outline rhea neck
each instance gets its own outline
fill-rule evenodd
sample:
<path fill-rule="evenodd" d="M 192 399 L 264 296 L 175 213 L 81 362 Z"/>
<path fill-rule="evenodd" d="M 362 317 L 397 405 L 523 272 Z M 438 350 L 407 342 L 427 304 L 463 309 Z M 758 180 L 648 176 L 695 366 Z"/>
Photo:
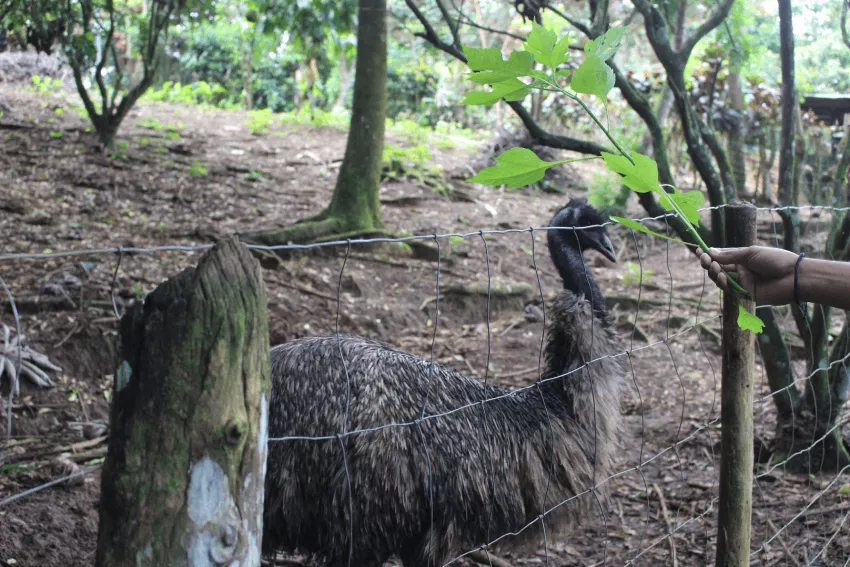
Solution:
<path fill-rule="evenodd" d="M 554 230 L 549 232 L 550 238 L 550 252 L 554 263 L 563 281 L 564 289 L 570 291 L 577 296 L 583 295 L 590 303 L 596 316 L 603 320 L 606 316 L 606 310 L 604 300 L 598 287 L 584 260 L 576 231 L 566 230 Z"/>

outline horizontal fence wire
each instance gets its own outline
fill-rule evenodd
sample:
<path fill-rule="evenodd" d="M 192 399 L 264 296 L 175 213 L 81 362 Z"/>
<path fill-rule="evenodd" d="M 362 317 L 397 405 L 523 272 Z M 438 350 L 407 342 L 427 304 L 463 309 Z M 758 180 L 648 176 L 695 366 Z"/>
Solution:
<path fill-rule="evenodd" d="M 510 389 L 501 394 L 432 414 L 427 412 L 427 395 L 418 418 L 361 429 L 351 428 L 351 387 L 348 367 L 340 344 L 339 355 L 347 384 L 345 413 L 341 430 L 269 438 L 269 443 L 304 442 L 335 442 L 341 444 L 349 512 L 353 515 L 350 465 L 343 440 L 354 436 L 365 435 L 393 428 L 416 427 L 421 432 L 422 424 L 467 411 L 486 411 L 489 404 L 540 388 L 541 384 L 563 379 L 610 359 L 619 359 L 626 363 L 640 402 L 640 453 L 636 463 L 604 478 L 597 478 L 595 470 L 593 484 L 544 509 L 538 516 L 515 531 L 499 534 L 454 558 L 449 563 L 490 548 L 506 538 L 521 534 L 539 522 L 542 526 L 546 564 L 550 559 L 550 543 L 547 537 L 546 520 L 553 512 L 582 497 L 596 497 L 605 532 L 605 564 L 609 534 L 609 521 L 596 492 L 612 481 L 633 473 L 640 475 L 645 489 L 646 511 L 639 527 L 646 528 L 650 513 L 650 484 L 642 469 L 664 457 L 675 455 L 685 484 L 685 470 L 678 451 L 702 435 L 707 435 L 711 450 L 709 466 L 717 468 L 712 431 L 722 424 L 716 410 L 717 379 L 711 357 L 703 343 L 702 329 L 709 323 L 721 320 L 722 316 L 701 316 L 704 296 L 712 284 L 703 277 L 703 287 L 694 313 L 687 315 L 693 322 L 674 333 L 669 332 L 673 310 L 674 277 L 670 262 L 670 243 L 666 242 L 666 265 L 670 281 L 665 337 L 636 347 L 634 343 L 644 287 L 645 267 L 634 231 L 628 229 L 639 266 L 639 283 L 629 347 L 615 353 L 597 354 L 577 367 L 554 376 L 543 378 L 542 357 L 545 332 L 541 333 L 538 361 L 538 379 L 529 385 Z M 431 373 L 437 365 L 435 351 L 440 315 L 440 240 L 455 238 L 480 238 L 483 244 L 487 270 L 487 360 L 484 370 L 484 383 L 489 379 L 492 335 L 490 318 L 492 277 L 487 238 L 494 235 L 530 234 L 535 276 L 543 308 L 545 329 L 546 304 L 534 247 L 534 233 L 555 230 L 579 231 L 614 226 L 614 221 L 596 225 L 573 227 L 535 227 L 406 236 L 349 239 L 309 244 L 289 244 L 273 246 L 247 245 L 251 249 L 268 252 L 336 247 L 346 249 L 337 281 L 335 335 L 340 340 L 341 297 L 343 277 L 353 246 L 386 243 L 402 243 L 417 240 L 433 240 L 437 247 L 437 261 L 434 291 L 436 300 L 430 354 Z M 644 403 L 631 356 L 663 346 L 668 352 L 682 395 L 681 413 L 675 442 L 645 457 L 646 433 L 644 419 Z M 685 419 L 686 386 L 678 368 L 671 344 L 692 334 L 695 336 L 713 377 L 715 398 L 705 421 L 697 425 L 686 435 L 680 436 Z M 122 256 L 133 254 L 155 254 L 163 252 L 201 252 L 212 248 L 212 244 L 195 245 L 170 245 L 151 247 L 107 247 L 39 253 L 0 253 L 0 262 L 41 261 L 84 256 L 118 255 L 118 263 L 113 274 L 110 292 L 115 317 L 120 316 L 115 299 L 116 280 Z M 704 509 L 679 522 L 670 522 L 663 535 L 651 537 L 647 546 L 643 547 L 645 530 L 641 532 L 641 547 L 624 564 L 635 565 L 650 551 L 667 542 L 675 554 L 674 537 L 690 524 L 702 523 L 706 528 L 705 545 L 709 545 L 711 538 L 705 518 L 715 512 L 719 496 L 712 496 Z M 750 553 L 754 557 L 763 553 L 846 475 L 849 467 L 844 467 L 795 516 L 778 528 Z M 756 398 L 753 404 L 754 409 L 781 394 L 805 384 L 815 375 L 841 365 L 846 367 L 850 358 L 850 353 L 794 380 L 786 386 Z M 94 466 L 29 489 L 0 501 L 0 508 L 38 491 L 99 470 L 101 466 Z M 850 207 L 800 206 L 796 207 L 761 207 L 758 212 L 772 214 L 790 211 L 828 211 L 834 214 L 847 212 Z M 845 415 L 827 432 L 787 458 L 799 456 L 814 449 L 822 441 L 849 422 Z M 814 565 L 841 532 L 849 514 L 849 510 L 819 551 L 807 564 Z M 761 490 L 760 483 L 785 464 L 782 460 L 755 475 L 754 490 Z M 11 304 L 18 337 L 22 336 L 23 329 L 12 293 L 3 280 L 4 290 Z M 631 219 L 638 222 L 667 221 L 674 213 L 659 216 Z M 10 422 L 16 387 L 13 383 L 6 406 Z M 432 487 L 430 450 L 426 441 L 425 448 L 428 458 L 428 486 Z M 724 209 L 726 205 L 701 208 L 703 212 Z M 434 497 L 432 491 L 428 497 L 433 520 Z M 20 380 L 20 361 L 15 375 Z M 712 483 L 712 491 L 717 489 L 716 478 Z M 353 546 L 353 535 L 349 535 L 349 546 Z M 773 308 L 759 305 L 758 310 Z"/>
<path fill-rule="evenodd" d="M 247 248 L 262 251 L 303 250 L 354 245 L 388 243 L 401 243 L 420 240 L 447 239 L 455 237 L 466 238 L 483 235 L 501 235 L 531 232 L 544 232 L 552 230 L 581 231 L 618 225 L 613 220 L 604 223 L 577 227 L 550 227 L 546 226 L 522 228 L 500 229 L 484 229 L 476 231 L 426 234 L 396 237 L 360 238 L 303 244 L 292 243 L 272 246 L 251 244 L 246 244 Z M 200 245 L 167 245 L 152 247 L 113 247 L 82 249 L 54 252 L 32 253 L 14 253 L 0 254 L 0 262 L 7 262 L 19 260 L 42 260 L 81 256 L 115 254 L 153 254 L 161 252 L 199 252 L 211 249 L 214 244 Z M 757 208 L 758 211 L 776 212 L 797 210 L 826 210 L 834 212 L 850 211 L 850 207 L 800 206 L 780 207 Z M 676 216 L 673 212 L 662 215 L 629 219 L 635 222 L 657 221 Z M 729 205 L 723 205 L 699 208 L 700 212 L 724 209 Z"/>

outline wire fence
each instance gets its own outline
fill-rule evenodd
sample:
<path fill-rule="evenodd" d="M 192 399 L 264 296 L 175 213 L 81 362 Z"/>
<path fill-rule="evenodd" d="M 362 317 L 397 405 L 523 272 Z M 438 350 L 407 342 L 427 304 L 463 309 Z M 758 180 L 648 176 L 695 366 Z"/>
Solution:
<path fill-rule="evenodd" d="M 352 481 L 345 440 L 400 428 L 414 428 L 464 412 L 486 411 L 489 406 L 612 360 L 622 362 L 629 383 L 618 471 L 577 490 L 570 496 L 551 503 L 532 520 L 463 552 L 447 564 L 482 552 L 488 555 L 498 544 L 535 526 L 544 534 L 536 557 L 515 559 L 522 564 L 538 562 L 607 565 L 639 565 L 662 559 L 671 564 L 712 564 L 716 532 L 720 416 L 718 399 L 719 295 L 689 252 L 609 223 L 571 228 L 532 227 L 381 238 L 351 239 L 307 245 L 248 246 L 266 252 L 322 248 L 339 249 L 342 260 L 334 279 L 337 292 L 324 298 L 335 301 L 333 322 L 328 325 L 339 341 L 347 324 L 344 281 L 359 246 L 431 241 L 437 251 L 431 298 L 425 298 L 430 340 L 420 349 L 434 370 L 441 363 L 438 351 L 445 314 L 453 315 L 440 277 L 451 270 L 443 265 L 453 242 L 478 243 L 477 256 L 486 273 L 486 307 L 472 318 L 484 326 L 483 362 L 477 372 L 465 358 L 469 372 L 486 382 L 508 386 L 499 394 L 430 414 L 427 395 L 418 417 L 366 428 L 350 427 L 350 390 L 341 430 L 320 431 L 269 438 L 269 443 L 330 442 L 342 446 L 345 488 L 351 509 Z M 755 465 L 752 565 L 850 565 L 850 538 L 845 527 L 850 508 L 847 491 L 849 466 L 832 473 L 799 478 L 785 471 L 788 462 L 821 446 L 821 442 L 850 422 L 845 410 L 829 429 L 801 445 L 792 443 L 795 452 Z M 624 347 L 616 352 L 595 352 L 582 363 L 555 376 L 544 376 L 543 367 L 547 307 L 555 294 L 546 292 L 554 278 L 541 269 L 539 237 L 550 230 L 589 230 L 602 227 L 614 230 L 622 258 L 628 258 L 624 277 L 599 282 L 603 295 L 616 288 L 619 300 L 610 302 L 612 321 Z M 492 261 L 497 240 L 502 250 L 529 249 L 534 296 L 529 302 L 540 306 L 544 318 L 519 326 L 504 325 L 497 335 L 494 318 L 493 273 L 502 269 Z M 108 283 L 108 301 L 115 320 L 122 315 L 116 286 L 123 261 L 130 256 L 202 252 L 213 245 L 170 245 L 151 247 L 109 247 L 38 253 L 0 253 L 0 267 L 24 262 L 29 270 L 33 263 L 115 257 L 115 266 Z M 777 420 L 773 399 L 793 388 L 803 392 L 810 379 L 824 368 L 809 372 L 803 357 L 796 356 L 794 383 L 772 391 L 764 377 L 764 365 L 758 365 L 763 377 L 754 405 L 757 436 L 768 435 Z M 498 342 L 511 331 L 522 331 L 521 347 L 531 352 L 538 363 L 527 372 L 495 372 Z M 579 499 L 593 498 L 595 515 L 561 540 L 552 541 L 553 527 L 547 525 L 555 512 Z M 814 207 L 758 208 L 762 238 L 781 244 L 779 213 L 792 209 L 834 218 L 850 208 Z M 100 470 L 95 465 L 0 499 L 0 508 L 25 499 L 33 493 Z M 22 374 L 22 347 L 16 359 L 6 363 L 15 366 L 5 406 L 9 439 L 13 430 L 12 416 Z M 0 279 L 17 336 L 24 346 L 24 318 L 19 311 L 5 270 Z M 809 249 L 823 251 L 829 225 L 807 232 Z M 788 310 L 770 308 L 788 331 L 794 325 Z M 829 363 L 827 369 L 840 366 L 846 373 L 849 353 Z M 634 219 L 642 223 L 666 224 L 668 216 Z M 340 345 L 340 362 L 347 380 L 350 373 Z M 430 477 L 435 442 L 427 452 Z M 433 516 L 435 503 L 432 489 L 427 502 Z M 531 376 L 524 384 L 512 383 L 522 376 Z M 611 500 L 601 500 L 602 493 L 611 493 Z M 430 287 L 417 278 L 422 290 Z M 0 466 L 8 453 L 1 451 Z"/>

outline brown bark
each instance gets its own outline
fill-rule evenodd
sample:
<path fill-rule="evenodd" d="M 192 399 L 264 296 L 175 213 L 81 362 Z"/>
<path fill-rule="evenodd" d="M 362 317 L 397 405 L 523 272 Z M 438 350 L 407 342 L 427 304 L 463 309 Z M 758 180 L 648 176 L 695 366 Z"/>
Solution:
<path fill-rule="evenodd" d="M 778 198 L 780 206 L 792 206 L 798 204 L 793 201 L 793 179 L 795 136 L 795 112 L 797 111 L 795 81 L 794 54 L 794 42 L 791 4 L 790 0 L 778 0 L 779 7 L 781 72 L 782 81 L 781 100 L 779 167 Z M 799 215 L 795 210 L 780 211 L 784 229 L 784 248 L 794 252 L 799 251 Z"/>
<path fill-rule="evenodd" d="M 729 105 L 738 115 L 734 121 L 728 134 L 728 153 L 736 187 L 739 192 L 746 192 L 746 169 L 745 148 L 742 124 L 743 112 L 743 100 L 742 79 L 739 71 L 731 71 L 728 77 L 729 99 Z"/>
<path fill-rule="evenodd" d="M 721 406 L 722 431 L 721 435 L 720 490 L 716 567 L 743 567 L 749 565 L 753 474 L 753 430 L 754 336 L 752 332 L 741 330 L 737 324 L 739 301 L 747 310 L 753 310 L 753 301 L 743 299 L 733 292 L 724 293 L 723 310 L 723 340 Z M 729 246 L 742 247 L 755 244 L 757 213 L 754 206 L 746 204 L 733 204 L 726 208 L 726 240 Z"/>

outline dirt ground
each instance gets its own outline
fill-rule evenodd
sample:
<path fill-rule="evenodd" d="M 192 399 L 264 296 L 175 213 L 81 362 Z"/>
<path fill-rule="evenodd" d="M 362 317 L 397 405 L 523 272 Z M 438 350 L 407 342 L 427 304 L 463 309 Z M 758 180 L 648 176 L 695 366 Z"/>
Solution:
<path fill-rule="evenodd" d="M 329 198 L 346 139 L 343 131 L 273 123 L 267 133 L 252 136 L 245 113 L 151 104 L 139 105 L 122 127 L 118 156 L 103 155 L 85 121 L 68 105 L 75 97 L 60 91 L 40 95 L 10 84 L 0 85 L 0 254 L 107 248 L 205 244 L 218 236 L 280 226 L 317 211 Z M 608 481 L 612 500 L 562 541 L 547 541 L 532 557 L 506 557 L 515 565 L 708 565 L 714 563 L 719 446 L 719 298 L 688 251 L 656 241 L 611 230 L 620 261 L 615 265 L 589 253 L 586 258 L 608 301 L 616 328 L 631 351 L 632 384 L 622 404 L 625 417 L 619 476 Z M 164 251 L 151 254 L 97 253 L 51 259 L 0 261 L 0 274 L 14 296 L 27 343 L 61 366 L 52 389 L 38 389 L 24 382 L 12 408 L 12 437 L 0 444 L 0 501 L 72 472 L 97 467 L 104 456 L 118 314 L 173 274 L 197 262 L 198 252 Z M 338 291 L 344 246 L 319 255 L 293 257 L 266 271 L 272 344 L 334 331 L 339 290 L 342 331 L 382 340 L 427 357 L 436 322 L 436 361 L 482 378 L 487 355 L 486 296 L 460 292 L 488 282 L 482 237 L 440 239 L 440 310 L 435 318 L 437 265 L 433 239 L 421 241 L 429 246 L 352 247 Z M 754 497 L 752 565 L 844 565 L 850 553 L 848 475 L 794 475 L 763 461 Z M 531 191 L 498 191 L 464 184 L 472 149 L 433 147 L 432 152 L 447 182 L 463 189 L 465 200 L 451 200 L 411 181 L 387 182 L 381 189 L 384 221 L 397 234 L 462 233 L 543 226 L 568 196 Z M 546 252 L 545 234 L 524 232 L 487 236 L 493 288 L 521 290 L 492 304 L 490 376 L 501 386 L 519 387 L 534 383 L 543 324 L 532 315 L 541 304 L 537 272 L 546 304 L 556 295 L 560 284 Z M 0 565 L 53 566 L 92 565 L 96 542 L 99 478 L 96 472 L 21 498 L 0 508 Z M 774 423 L 773 406 L 769 401 L 755 403 L 755 419 L 759 440 L 770 440 Z M 561 170 L 569 196 L 581 196 L 594 166 Z M 807 214 L 810 247 L 817 250 L 826 220 Z M 16 327 L 8 299 L 0 302 L 0 323 Z M 760 215 L 763 238 L 771 239 L 771 214 Z M 765 381 L 758 378 L 757 397 L 768 393 Z M 405 137 L 390 133 L 390 142 L 405 146 Z M 295 557 L 285 563 L 309 564 L 308 559 Z M 0 393 L 8 400 L 9 383 L 2 383 Z M 636 207 L 629 216 L 645 216 Z"/>

